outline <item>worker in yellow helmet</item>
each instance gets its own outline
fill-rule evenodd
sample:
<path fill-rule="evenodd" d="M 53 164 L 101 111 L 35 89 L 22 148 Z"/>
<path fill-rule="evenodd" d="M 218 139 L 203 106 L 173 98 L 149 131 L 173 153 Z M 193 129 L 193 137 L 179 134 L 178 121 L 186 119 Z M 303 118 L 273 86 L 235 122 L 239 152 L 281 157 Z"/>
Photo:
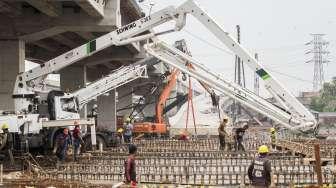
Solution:
<path fill-rule="evenodd" d="M 9 131 L 9 125 L 7 123 L 3 123 L 1 126 L 1 128 L 3 132 L 3 133 L 7 135 L 6 140 L 4 140 L 6 143 L 5 150 L 7 150 L 9 155 L 12 155 L 12 151 L 14 147 L 14 140 L 13 133 L 12 135 Z M 11 161 L 12 165 L 14 162 L 15 161 Z"/>
<path fill-rule="evenodd" d="M 119 133 L 123 133 L 123 128 L 118 128 L 117 132 Z"/>
<path fill-rule="evenodd" d="M 9 127 L 7 123 L 3 123 L 1 128 L 5 134 L 5 132 L 8 132 Z"/>
<path fill-rule="evenodd" d="M 124 129 L 121 127 L 117 129 L 117 135 L 119 139 L 119 144 L 123 144 L 123 138 L 124 140 L 123 135 Z"/>
<path fill-rule="evenodd" d="M 272 149 L 275 149 L 276 143 L 276 132 L 275 128 L 271 127 L 273 128 L 270 128 L 270 135 L 271 141 Z"/>
<path fill-rule="evenodd" d="M 263 145 L 259 147 L 258 151 L 259 155 L 253 160 L 248 169 L 248 176 L 252 184 L 252 186 L 257 187 L 269 187 L 271 184 L 271 163 L 268 157 L 269 150 L 267 146 Z"/>

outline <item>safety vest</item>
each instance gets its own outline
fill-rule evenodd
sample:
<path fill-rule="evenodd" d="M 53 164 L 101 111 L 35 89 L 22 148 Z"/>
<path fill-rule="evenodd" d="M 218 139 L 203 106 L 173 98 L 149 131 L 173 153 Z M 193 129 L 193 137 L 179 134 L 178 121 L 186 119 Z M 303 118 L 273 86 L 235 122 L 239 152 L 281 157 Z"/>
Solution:
<path fill-rule="evenodd" d="M 267 186 L 267 183 L 265 169 L 265 164 L 268 160 L 269 159 L 257 157 L 254 162 L 253 164 L 252 179 L 252 184 L 258 186 Z"/>
<path fill-rule="evenodd" d="M 276 140 L 276 133 L 274 132 L 275 133 L 271 133 L 271 140 L 272 144 L 275 144 Z"/>

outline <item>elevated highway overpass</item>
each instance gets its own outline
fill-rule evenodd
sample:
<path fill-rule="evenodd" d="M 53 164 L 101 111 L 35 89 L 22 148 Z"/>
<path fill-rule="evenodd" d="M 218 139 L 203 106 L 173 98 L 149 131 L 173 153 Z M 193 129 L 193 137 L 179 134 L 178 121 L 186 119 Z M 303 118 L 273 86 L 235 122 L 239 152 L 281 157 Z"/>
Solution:
<path fill-rule="evenodd" d="M 13 87 L 17 74 L 24 71 L 25 59 L 37 63 L 42 63 L 100 36 L 126 24 L 138 19 L 144 15 L 136 0 L 0 0 L 0 54 L 0 110 L 14 110 L 14 104 L 12 97 Z M 67 91 L 72 91 L 84 86 L 89 82 L 93 81 L 112 70 L 119 67 L 124 64 L 128 64 L 141 59 L 140 46 L 139 42 L 120 47 L 110 47 L 96 54 L 60 71 L 60 88 Z M 115 124 L 116 108 L 116 96 L 115 91 L 108 96 L 98 97 L 97 103 L 100 112 L 99 124 L 110 127 L 112 123 Z M 117 102 L 122 106 L 131 101 L 131 95 Z M 119 89 L 118 93 L 128 93 L 133 87 L 124 87 Z M 85 115 L 89 110 L 84 110 L 82 115 Z M 134 82 L 131 84 L 138 84 Z"/>

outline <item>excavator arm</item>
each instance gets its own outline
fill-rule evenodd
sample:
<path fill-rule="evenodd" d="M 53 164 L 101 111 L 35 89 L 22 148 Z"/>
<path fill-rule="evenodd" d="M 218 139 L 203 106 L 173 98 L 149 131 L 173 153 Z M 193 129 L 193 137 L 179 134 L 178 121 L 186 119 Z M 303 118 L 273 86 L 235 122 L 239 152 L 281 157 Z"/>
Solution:
<path fill-rule="evenodd" d="M 159 97 L 159 100 L 156 106 L 156 123 L 163 124 L 161 123 L 165 123 L 163 120 L 163 112 L 164 106 L 166 102 L 170 95 L 171 91 L 175 86 L 177 82 L 178 75 L 180 74 L 180 70 L 176 69 L 175 68 L 169 77 L 169 80 L 167 85 L 164 88 Z"/>

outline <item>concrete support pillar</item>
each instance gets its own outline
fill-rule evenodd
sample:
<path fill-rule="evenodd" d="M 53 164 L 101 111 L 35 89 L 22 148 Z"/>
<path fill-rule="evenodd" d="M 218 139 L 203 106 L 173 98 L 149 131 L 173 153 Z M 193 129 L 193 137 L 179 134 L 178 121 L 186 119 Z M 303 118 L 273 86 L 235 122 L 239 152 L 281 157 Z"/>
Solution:
<path fill-rule="evenodd" d="M 76 65 L 68 67 L 60 71 L 60 84 L 62 91 L 68 92 L 72 92 L 77 90 L 86 86 L 87 79 L 87 75 L 86 66 L 81 66 Z M 80 114 L 81 118 L 85 118 L 87 117 L 87 113 L 86 106 L 82 109 Z"/>
<path fill-rule="evenodd" d="M 13 88 L 15 83 L 16 77 L 19 72 L 24 72 L 25 64 L 25 42 L 18 40 L 0 40 L 0 97 L 0 110 L 14 110 L 14 101 L 12 98 Z"/>
<path fill-rule="evenodd" d="M 120 6 L 120 1 L 122 0 L 108 0 L 110 1 L 106 1 L 105 12 L 104 14 L 107 15 L 114 16 L 115 18 L 115 23 L 116 27 L 121 27 L 122 23 L 121 17 Z"/>
<path fill-rule="evenodd" d="M 117 120 L 116 113 L 116 91 L 114 90 L 110 92 L 111 93 L 107 96 L 103 95 L 98 97 L 98 121 L 97 119 L 98 127 L 97 125 L 98 130 L 105 130 L 112 131 L 116 131 L 116 118 Z"/>

